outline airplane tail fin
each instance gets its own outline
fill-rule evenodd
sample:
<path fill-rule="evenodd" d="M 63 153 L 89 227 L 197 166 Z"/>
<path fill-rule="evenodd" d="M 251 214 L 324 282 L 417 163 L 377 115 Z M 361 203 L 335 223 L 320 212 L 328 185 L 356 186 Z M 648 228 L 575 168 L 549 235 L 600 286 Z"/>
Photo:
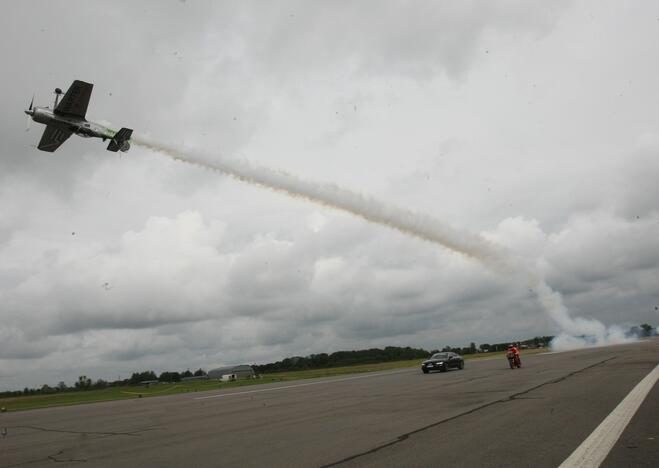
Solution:
<path fill-rule="evenodd" d="M 115 135 L 111 140 L 107 148 L 108 152 L 109 151 L 115 152 L 120 151 L 124 152 L 129 150 L 130 146 L 129 141 L 132 135 L 133 130 L 126 128 L 121 128 Z"/>

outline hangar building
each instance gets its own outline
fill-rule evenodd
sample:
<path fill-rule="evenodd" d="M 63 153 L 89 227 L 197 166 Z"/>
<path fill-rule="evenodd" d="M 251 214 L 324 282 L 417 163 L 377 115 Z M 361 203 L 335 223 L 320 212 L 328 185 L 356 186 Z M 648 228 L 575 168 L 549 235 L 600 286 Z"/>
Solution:
<path fill-rule="evenodd" d="M 255 377 L 255 373 L 252 367 L 248 365 L 237 365 L 233 366 L 228 366 L 209 370 L 207 375 L 209 379 L 220 379 L 226 375 L 234 375 L 236 379 L 246 379 Z"/>

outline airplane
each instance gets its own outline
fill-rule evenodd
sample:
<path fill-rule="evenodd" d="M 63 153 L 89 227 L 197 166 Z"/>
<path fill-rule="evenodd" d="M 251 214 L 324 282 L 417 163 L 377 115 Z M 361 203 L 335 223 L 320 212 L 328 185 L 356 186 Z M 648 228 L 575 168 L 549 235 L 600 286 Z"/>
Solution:
<path fill-rule="evenodd" d="M 114 152 L 120 151 L 125 152 L 130 149 L 130 140 L 133 130 L 123 127 L 118 132 L 95 122 L 87 121 L 85 117 L 92 90 L 93 84 L 75 80 L 69 88 L 63 98 L 59 101 L 60 96 L 64 93 L 60 88 L 55 88 L 55 102 L 52 110 L 48 107 L 39 107 L 33 106 L 34 96 L 28 109 L 24 111 L 28 116 L 28 126 L 30 121 L 29 116 L 36 122 L 47 125 L 38 145 L 38 149 L 47 152 L 53 152 L 74 133 L 84 138 L 93 137 L 100 138 L 104 141 L 110 139 L 107 150 Z"/>

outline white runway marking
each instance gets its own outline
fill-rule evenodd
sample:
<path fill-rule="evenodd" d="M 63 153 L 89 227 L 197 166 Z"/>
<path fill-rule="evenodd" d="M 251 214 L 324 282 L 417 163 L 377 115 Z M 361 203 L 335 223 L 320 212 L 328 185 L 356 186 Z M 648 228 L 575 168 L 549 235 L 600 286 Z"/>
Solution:
<path fill-rule="evenodd" d="M 226 397 L 273 391 L 310 386 L 314 385 L 327 384 L 365 378 L 406 373 L 410 372 L 410 368 L 404 370 L 391 372 L 372 373 L 356 376 L 337 379 L 318 381 L 306 383 L 290 385 L 278 387 L 237 392 L 220 394 L 199 397 L 193 398 L 196 400 L 201 400 L 205 399 Z"/>
<path fill-rule="evenodd" d="M 632 390 L 577 449 L 561 464 L 558 468 L 594 468 L 600 466 L 644 400 L 659 378 L 659 364 L 644 378 Z"/>

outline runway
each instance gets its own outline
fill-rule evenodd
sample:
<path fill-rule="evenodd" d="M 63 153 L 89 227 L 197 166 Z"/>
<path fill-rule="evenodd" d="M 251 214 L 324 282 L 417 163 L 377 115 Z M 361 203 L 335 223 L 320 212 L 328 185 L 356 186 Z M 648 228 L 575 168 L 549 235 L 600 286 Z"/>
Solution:
<path fill-rule="evenodd" d="M 145 467 L 184 466 L 190 467 L 255 466 L 423 467 L 427 466 L 554 467 L 560 465 L 659 362 L 659 339 L 631 344 L 561 353 L 522 356 L 524 368 L 510 371 L 504 359 L 467 361 L 465 370 L 423 375 L 419 368 L 226 390 L 0 414 L 0 427 L 7 427 L 7 435 L 0 439 L 0 467 L 70 465 Z M 659 466 L 659 389 L 654 386 L 601 466 Z"/>

